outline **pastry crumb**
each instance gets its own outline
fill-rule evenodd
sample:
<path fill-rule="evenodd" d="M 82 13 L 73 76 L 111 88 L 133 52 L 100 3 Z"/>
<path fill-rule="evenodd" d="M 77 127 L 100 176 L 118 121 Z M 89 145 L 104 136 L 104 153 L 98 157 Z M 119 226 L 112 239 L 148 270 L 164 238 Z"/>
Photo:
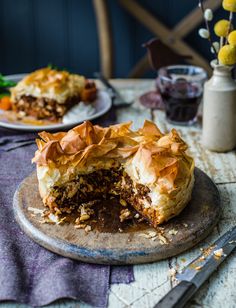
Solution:
<path fill-rule="evenodd" d="M 142 237 L 149 239 L 152 239 L 156 237 L 157 236 L 157 232 L 155 231 L 148 231 L 145 233 L 140 233 L 139 236 Z"/>
<path fill-rule="evenodd" d="M 92 229 L 93 228 L 89 225 L 87 225 L 84 230 L 86 231 L 84 232 L 90 232 Z"/>
<path fill-rule="evenodd" d="M 171 268 L 170 270 L 169 268 L 168 275 L 170 278 L 175 278 L 176 274 L 177 274 L 177 270 L 175 268 Z"/>
<path fill-rule="evenodd" d="M 175 235 L 179 232 L 177 231 L 179 230 L 173 229 L 168 232 L 170 235 Z"/>
<path fill-rule="evenodd" d="M 167 240 L 163 235 L 159 234 L 158 234 L 159 240 L 161 244 L 161 245 L 165 245 L 169 243 L 168 242 Z"/>
<path fill-rule="evenodd" d="M 87 224 L 78 224 L 74 226 L 74 228 L 79 229 L 85 229 L 86 225 Z"/>
<path fill-rule="evenodd" d="M 34 213 L 35 214 L 43 214 L 44 210 L 43 210 L 36 208 L 32 207 L 28 207 L 28 210 Z"/>
<path fill-rule="evenodd" d="M 222 248 L 215 250 L 213 253 L 215 257 L 220 258 L 225 255 L 224 254 L 224 253 Z"/>
<path fill-rule="evenodd" d="M 198 270 L 197 271 L 202 269 L 203 266 L 198 266 L 194 268 L 196 269 L 194 270 Z"/>
<path fill-rule="evenodd" d="M 90 219 L 90 215 L 88 214 L 83 214 L 79 217 L 79 221 L 84 221 Z"/>

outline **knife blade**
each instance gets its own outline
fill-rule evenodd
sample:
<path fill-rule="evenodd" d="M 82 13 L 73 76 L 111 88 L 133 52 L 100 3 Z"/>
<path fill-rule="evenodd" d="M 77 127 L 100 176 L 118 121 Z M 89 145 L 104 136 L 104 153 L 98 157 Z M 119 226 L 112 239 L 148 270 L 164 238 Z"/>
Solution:
<path fill-rule="evenodd" d="M 208 248 L 203 251 L 202 255 L 201 255 L 184 268 L 182 272 L 176 275 L 177 280 L 181 282 L 167 293 L 153 308 L 179 308 L 183 307 L 187 302 L 207 279 L 235 248 L 236 246 L 236 226 L 235 226 L 218 239 L 215 243 Z"/>
<path fill-rule="evenodd" d="M 128 107 L 134 102 L 132 101 L 128 101 L 118 92 L 116 88 L 112 86 L 110 82 L 107 80 L 103 74 L 99 72 L 95 72 L 94 75 L 94 77 L 100 80 L 107 89 L 111 97 L 113 104 L 113 106 L 118 107 Z"/>

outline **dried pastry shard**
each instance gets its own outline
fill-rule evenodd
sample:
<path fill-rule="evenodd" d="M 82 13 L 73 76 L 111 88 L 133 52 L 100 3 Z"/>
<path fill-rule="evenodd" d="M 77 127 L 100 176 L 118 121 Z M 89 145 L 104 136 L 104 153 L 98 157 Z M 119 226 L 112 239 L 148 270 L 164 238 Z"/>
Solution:
<path fill-rule="evenodd" d="M 38 149 L 33 160 L 37 165 L 37 172 L 40 194 L 46 207 L 54 214 L 59 214 L 77 208 L 81 203 L 105 197 L 109 195 L 115 195 L 131 205 L 154 226 L 162 223 L 179 214 L 186 205 L 190 199 L 194 181 L 194 160 L 186 154 L 187 146 L 174 129 L 169 134 L 163 134 L 154 123 L 146 121 L 142 129 L 131 131 L 131 123 L 124 123 L 104 128 L 85 122 L 69 131 L 52 134 L 45 132 L 39 134 L 42 139 L 37 139 Z"/>

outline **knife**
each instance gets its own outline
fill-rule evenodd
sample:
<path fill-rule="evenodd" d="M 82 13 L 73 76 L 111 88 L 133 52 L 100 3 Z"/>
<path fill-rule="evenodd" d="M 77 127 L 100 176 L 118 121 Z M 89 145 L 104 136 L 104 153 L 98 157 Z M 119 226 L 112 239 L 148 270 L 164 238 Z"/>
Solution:
<path fill-rule="evenodd" d="M 128 101 L 118 92 L 116 88 L 113 87 L 103 74 L 99 72 L 95 72 L 94 75 L 94 77 L 100 80 L 107 89 L 112 99 L 113 106 L 118 107 L 128 107 L 134 102 L 132 101 Z"/>
<path fill-rule="evenodd" d="M 176 286 L 161 299 L 153 308 L 182 308 L 206 280 L 216 269 L 234 249 L 236 246 L 236 226 L 235 226 L 221 237 L 212 245 L 208 249 L 204 250 L 202 255 L 201 255 L 188 265 L 185 268 L 182 272 L 176 275 L 176 278 L 181 282 Z"/>

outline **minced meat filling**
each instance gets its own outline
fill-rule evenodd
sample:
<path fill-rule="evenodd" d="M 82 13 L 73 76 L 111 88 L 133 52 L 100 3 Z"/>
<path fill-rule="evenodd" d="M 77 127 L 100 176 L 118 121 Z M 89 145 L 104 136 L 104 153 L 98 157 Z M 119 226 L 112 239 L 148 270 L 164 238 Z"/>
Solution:
<path fill-rule="evenodd" d="M 77 179 L 67 183 L 63 186 L 54 186 L 53 192 L 53 196 L 56 197 L 55 202 L 61 211 L 67 211 L 68 208 L 73 209 L 79 206 L 81 203 L 99 199 L 105 199 L 111 196 L 118 196 L 122 200 L 132 205 L 137 209 L 141 209 L 141 205 L 139 205 L 140 200 L 145 199 L 149 202 L 151 202 L 149 195 L 150 189 L 141 184 L 137 184 L 134 186 L 133 182 L 130 177 L 126 174 L 122 168 L 118 169 L 112 169 L 107 170 L 100 170 L 89 174 L 83 175 L 79 175 Z"/>
<path fill-rule="evenodd" d="M 60 104 L 55 100 L 47 98 L 42 98 L 44 97 L 38 98 L 36 97 L 23 95 L 18 101 L 14 102 L 13 106 L 13 110 L 23 116 L 32 116 L 37 118 L 38 119 L 60 119 L 69 109 L 80 101 L 80 97 L 79 96 L 75 96 L 67 99 L 64 103 L 65 104 Z"/>

